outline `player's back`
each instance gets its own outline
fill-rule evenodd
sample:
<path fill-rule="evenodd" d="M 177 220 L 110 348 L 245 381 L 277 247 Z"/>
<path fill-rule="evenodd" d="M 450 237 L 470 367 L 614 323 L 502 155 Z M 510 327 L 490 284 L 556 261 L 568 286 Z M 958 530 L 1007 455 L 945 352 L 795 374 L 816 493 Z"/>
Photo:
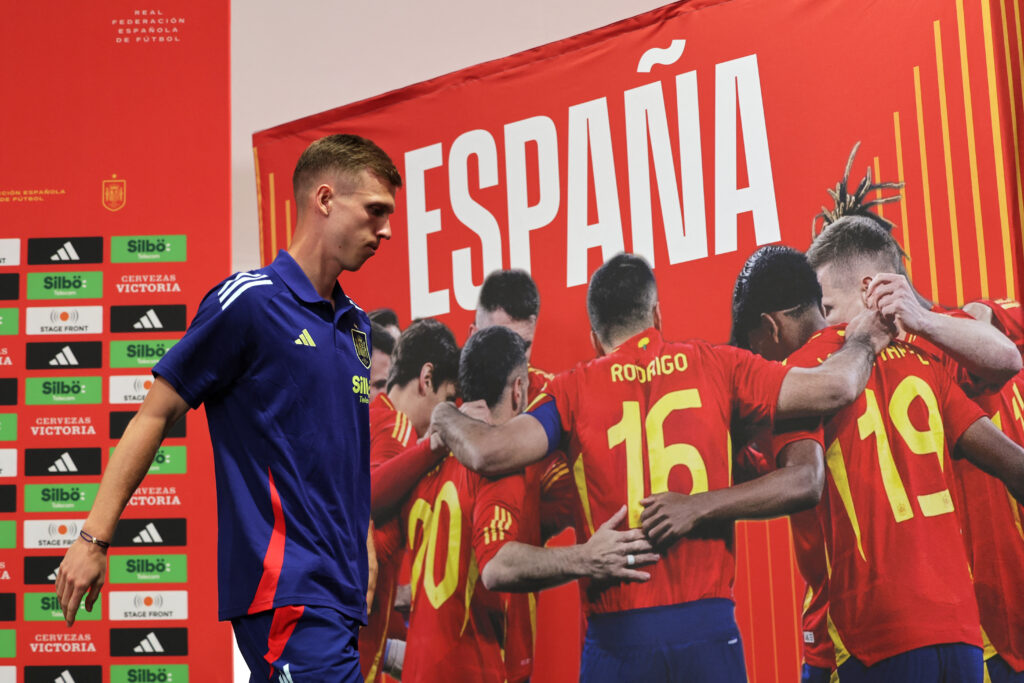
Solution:
<path fill-rule="evenodd" d="M 953 503 L 950 451 L 965 430 L 982 414 L 957 386 L 952 376 L 932 357 L 907 344 L 896 341 L 880 353 L 864 392 L 855 402 L 827 420 L 824 426 L 829 527 L 825 533 L 831 571 L 829 612 L 840 665 L 850 653 L 869 666 L 882 659 L 927 645 L 961 642 L 980 646 L 978 619 L 963 542 Z M 828 327 L 790 358 L 792 365 L 816 366 L 842 345 L 843 329 Z"/>
<path fill-rule="evenodd" d="M 716 347 L 703 342 L 666 342 L 653 327 L 626 341 L 608 355 L 582 364 L 550 381 L 546 392 L 554 398 L 562 423 L 568 457 L 583 508 L 585 537 L 627 503 L 629 527 L 641 526 L 642 498 L 666 491 L 694 494 L 731 485 L 730 419 L 735 412 L 754 421 L 771 419 L 786 368 L 732 347 Z M 667 548 L 661 561 L 644 569 L 652 575 L 649 582 L 602 585 L 590 584 L 586 591 L 590 611 L 600 613 L 681 603 L 710 598 L 731 598 L 734 571 L 733 524 L 705 528 Z"/>
<path fill-rule="evenodd" d="M 506 542 L 514 540 L 518 530 L 517 513 L 523 490 L 522 476 L 517 475 L 495 480 L 487 480 L 469 471 L 449 455 L 416 486 L 402 512 L 402 522 L 412 560 L 412 605 L 403 673 L 403 681 L 505 681 L 505 666 L 502 656 L 504 633 L 504 607 L 501 595 L 487 590 L 479 579 L 481 569 Z"/>

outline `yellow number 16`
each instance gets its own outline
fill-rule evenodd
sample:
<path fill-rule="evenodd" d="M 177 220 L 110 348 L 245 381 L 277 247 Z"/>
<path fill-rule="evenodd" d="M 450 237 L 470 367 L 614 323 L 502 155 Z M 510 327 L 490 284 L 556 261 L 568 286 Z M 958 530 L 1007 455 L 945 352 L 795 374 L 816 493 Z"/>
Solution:
<path fill-rule="evenodd" d="M 622 403 L 623 413 L 622 419 L 607 431 L 609 449 L 624 443 L 626 447 L 628 516 L 630 527 L 635 528 L 641 525 L 640 517 L 643 510 L 640 501 L 645 497 L 644 456 L 644 440 L 646 439 L 651 494 L 668 491 L 669 474 L 675 466 L 684 466 L 689 470 L 692 478 L 692 486 L 689 495 L 708 491 L 708 482 L 706 466 L 698 450 L 690 444 L 665 444 L 664 422 L 673 411 L 701 407 L 699 390 L 692 388 L 666 394 L 653 404 L 641 424 L 640 404 L 636 401 L 626 401 Z"/>

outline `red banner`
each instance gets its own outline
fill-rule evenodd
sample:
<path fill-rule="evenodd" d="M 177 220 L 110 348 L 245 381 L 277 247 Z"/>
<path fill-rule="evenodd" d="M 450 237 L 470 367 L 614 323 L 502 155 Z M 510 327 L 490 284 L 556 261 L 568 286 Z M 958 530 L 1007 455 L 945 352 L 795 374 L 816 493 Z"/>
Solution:
<path fill-rule="evenodd" d="M 950 0 L 892 3 L 730 1 L 675 4 L 598 30 L 255 134 L 263 261 L 289 242 L 295 214 L 289 180 L 298 154 L 313 139 L 340 131 L 374 138 L 396 161 L 406 181 L 393 222 L 394 237 L 364 270 L 343 277 L 344 287 L 366 309 L 388 305 L 406 319 L 437 316 L 464 338 L 485 273 L 504 267 L 528 268 L 538 283 L 543 301 L 533 359 L 537 366 L 555 372 L 591 355 L 584 304 L 587 276 L 606 258 L 623 249 L 646 255 L 658 276 L 667 338 L 728 339 L 732 283 L 743 261 L 757 246 L 780 241 L 802 249 L 810 243 L 812 218 L 829 199 L 853 144 L 862 141 L 854 182 L 870 167 L 876 179 L 907 182 L 903 201 L 879 207 L 911 258 L 911 275 L 922 294 L 952 306 L 979 296 L 1018 295 L 1024 194 L 1021 188 L 1022 57 L 1021 0 Z M 794 570 L 787 522 L 740 525 L 736 598 L 751 678 L 758 681 L 795 681 L 800 658 L 799 611 L 804 589 Z M 579 648 L 572 615 L 550 613 L 542 623 L 536 680 L 569 680 Z"/>
<path fill-rule="evenodd" d="M 4 145 L 0 182 L 0 652 L 0 683 L 26 682 L 231 681 L 231 647 L 228 626 L 216 623 L 216 513 L 212 455 L 203 412 L 190 414 L 171 431 L 143 483 L 130 502 L 111 544 L 107 582 L 91 613 L 80 610 L 73 629 L 65 626 L 54 588 L 55 572 L 67 548 L 79 535 L 113 447 L 150 387 L 152 366 L 182 335 L 206 290 L 230 272 L 228 2 L 188 2 L 147 5 L 119 0 L 103 3 L 16 3 L 5 6 L 5 106 L 0 114 Z"/>

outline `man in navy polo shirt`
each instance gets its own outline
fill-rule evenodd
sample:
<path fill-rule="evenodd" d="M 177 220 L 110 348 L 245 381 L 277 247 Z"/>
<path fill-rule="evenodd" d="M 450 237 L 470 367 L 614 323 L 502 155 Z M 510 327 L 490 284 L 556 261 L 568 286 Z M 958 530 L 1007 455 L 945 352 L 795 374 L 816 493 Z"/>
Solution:
<path fill-rule="evenodd" d="M 401 177 L 388 156 L 371 141 L 351 135 L 332 135 L 312 143 L 300 157 L 293 178 L 298 217 L 293 243 L 265 268 L 232 276 L 207 293 L 186 335 L 155 367 L 156 382 L 112 455 L 80 539 L 68 549 L 55 584 L 68 625 L 72 624 L 83 595 L 90 610 L 103 585 L 106 567 L 105 550 L 127 501 L 144 476 L 165 433 L 189 409 L 205 403 L 215 459 L 219 524 L 218 571 L 220 619 L 231 619 L 238 643 L 255 680 L 360 681 L 356 637 L 366 618 L 367 536 L 369 517 L 369 407 L 370 325 L 367 315 L 347 297 L 336 280 L 342 271 L 359 269 L 391 233 L 389 223 Z"/>

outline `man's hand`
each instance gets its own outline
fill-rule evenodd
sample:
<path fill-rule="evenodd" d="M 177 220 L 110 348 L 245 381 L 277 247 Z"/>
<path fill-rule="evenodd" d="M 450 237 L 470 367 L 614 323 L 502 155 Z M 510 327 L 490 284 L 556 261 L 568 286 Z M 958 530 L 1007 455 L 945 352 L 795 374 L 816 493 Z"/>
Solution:
<path fill-rule="evenodd" d="M 623 507 L 599 527 L 584 545 L 584 550 L 588 567 L 585 574 L 599 581 L 647 581 L 650 577 L 649 573 L 637 570 L 633 567 L 649 565 L 656 562 L 661 558 L 655 552 L 641 529 L 632 529 L 620 532 L 615 529 L 626 517 L 627 507 Z"/>
<path fill-rule="evenodd" d="M 899 331 L 893 322 L 880 315 L 876 310 L 868 309 L 860 313 L 851 320 L 847 326 L 845 333 L 847 343 L 852 341 L 862 343 L 871 349 L 876 356 L 895 339 Z"/>
<path fill-rule="evenodd" d="M 694 529 L 702 520 L 706 512 L 702 504 L 702 497 L 673 492 L 665 492 L 650 496 L 640 501 L 645 508 L 641 515 L 642 528 L 647 537 L 659 548 L 665 548 L 672 545 Z"/>
<path fill-rule="evenodd" d="M 923 334 L 927 329 L 928 316 L 933 315 L 920 302 L 913 288 L 904 275 L 888 273 L 879 273 L 870 282 L 865 293 L 865 302 L 868 308 L 876 310 L 887 319 L 894 320 L 901 330 L 913 334 Z"/>
<path fill-rule="evenodd" d="M 105 551 L 97 545 L 78 539 L 69 548 L 58 570 L 55 587 L 66 622 L 69 627 L 73 625 L 84 595 L 86 598 L 85 607 L 90 613 L 104 584 L 107 565 L 107 559 Z"/>
<path fill-rule="evenodd" d="M 462 413 L 472 418 L 488 424 L 493 424 L 490 411 L 485 400 L 481 399 L 475 401 L 465 402 L 458 408 Z"/>

